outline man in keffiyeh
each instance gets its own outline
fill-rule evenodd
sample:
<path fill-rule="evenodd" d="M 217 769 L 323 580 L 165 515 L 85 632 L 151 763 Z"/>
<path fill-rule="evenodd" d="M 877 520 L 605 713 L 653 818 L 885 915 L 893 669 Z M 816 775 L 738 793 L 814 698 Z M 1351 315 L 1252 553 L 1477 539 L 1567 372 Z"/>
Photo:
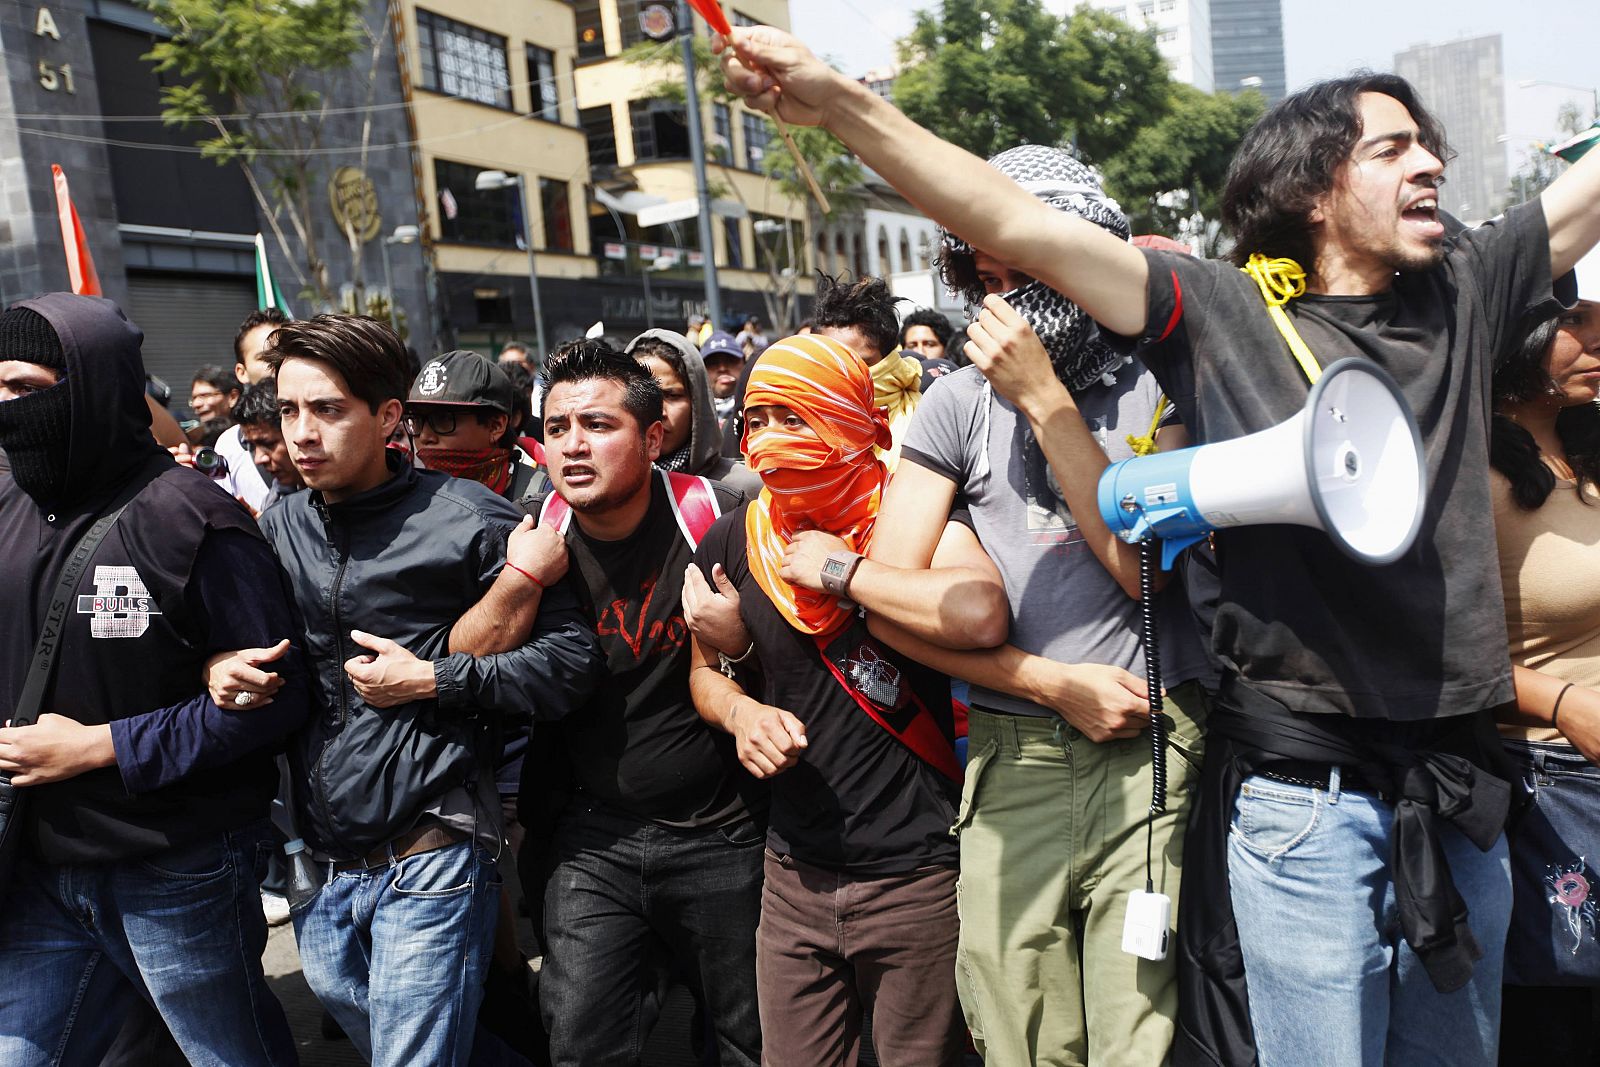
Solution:
<path fill-rule="evenodd" d="M 810 335 L 786 338 L 767 349 L 752 373 L 745 397 L 745 454 L 765 485 L 758 500 L 717 520 L 694 558 L 707 583 L 686 583 L 686 617 L 696 626 L 695 586 L 734 604 L 750 636 L 760 690 L 747 694 L 735 681 L 729 660 L 696 635 L 691 688 L 699 715 L 733 736 L 738 756 L 752 775 L 771 781 L 772 805 L 757 952 L 757 991 L 763 1022 L 763 1063 L 776 1067 L 855 1062 L 862 1015 L 871 1012 L 880 1060 L 955 1067 L 963 1051 L 955 980 L 955 844 L 949 833 L 959 794 L 948 679 L 875 642 L 855 606 L 842 596 L 874 533 L 887 470 L 875 452 L 890 445 L 889 423 L 875 398 L 872 376 L 863 360 L 836 340 Z M 834 583 L 820 591 L 789 581 L 792 544 L 806 531 L 824 531 L 841 547 L 824 568 Z M 842 937 L 835 917 L 845 908 L 852 916 Z"/>
<path fill-rule="evenodd" d="M 812 319 L 815 333 L 843 343 L 870 368 L 875 404 L 886 411 L 892 442 L 877 449 L 891 474 L 898 463 L 900 444 L 921 399 L 921 363 L 899 349 L 899 326 L 895 308 L 897 301 L 884 278 L 866 277 L 854 282 L 823 276 L 819 283 Z"/>

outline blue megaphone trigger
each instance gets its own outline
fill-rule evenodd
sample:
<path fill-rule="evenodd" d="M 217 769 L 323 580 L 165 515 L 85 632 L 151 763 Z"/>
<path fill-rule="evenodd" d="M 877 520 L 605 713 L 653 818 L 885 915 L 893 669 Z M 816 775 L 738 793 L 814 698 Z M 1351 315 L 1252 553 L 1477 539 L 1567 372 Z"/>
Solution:
<path fill-rule="evenodd" d="M 1194 501 L 1190 488 L 1189 471 L 1196 448 L 1126 460 L 1112 464 L 1102 475 L 1099 485 L 1098 502 L 1103 520 L 1114 533 L 1133 544 L 1154 537 L 1162 540 L 1162 568 L 1170 571 L 1178 554 L 1204 538 L 1213 528 L 1205 519 Z"/>

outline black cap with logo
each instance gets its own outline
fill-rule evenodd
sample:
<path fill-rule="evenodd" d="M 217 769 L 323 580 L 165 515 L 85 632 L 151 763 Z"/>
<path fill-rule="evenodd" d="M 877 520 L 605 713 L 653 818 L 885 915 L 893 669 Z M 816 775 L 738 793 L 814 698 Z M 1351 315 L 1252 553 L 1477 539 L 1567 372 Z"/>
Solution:
<path fill-rule="evenodd" d="M 407 399 L 407 406 L 426 405 L 487 407 L 509 415 L 514 408 L 514 387 L 510 379 L 495 363 L 478 353 L 464 350 L 455 350 L 431 359 L 424 366 L 414 382 Z"/>

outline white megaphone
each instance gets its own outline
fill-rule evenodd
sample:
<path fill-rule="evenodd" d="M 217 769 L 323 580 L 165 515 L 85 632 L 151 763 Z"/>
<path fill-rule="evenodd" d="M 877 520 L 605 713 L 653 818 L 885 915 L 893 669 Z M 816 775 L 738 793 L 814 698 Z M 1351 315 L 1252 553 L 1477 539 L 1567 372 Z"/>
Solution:
<path fill-rule="evenodd" d="M 1122 461 L 1109 467 L 1099 479 L 1098 506 L 1109 528 L 1131 544 L 1153 537 L 1163 540 L 1162 566 L 1169 569 L 1178 553 L 1216 528 L 1283 523 L 1322 529 L 1351 557 L 1369 564 L 1393 563 L 1412 546 L 1421 524 L 1426 493 L 1426 473 L 1420 437 L 1412 412 L 1395 382 L 1381 367 L 1367 360 L 1348 358 L 1334 363 L 1320 377 L 1301 412 L 1275 427 L 1236 439 Z"/>

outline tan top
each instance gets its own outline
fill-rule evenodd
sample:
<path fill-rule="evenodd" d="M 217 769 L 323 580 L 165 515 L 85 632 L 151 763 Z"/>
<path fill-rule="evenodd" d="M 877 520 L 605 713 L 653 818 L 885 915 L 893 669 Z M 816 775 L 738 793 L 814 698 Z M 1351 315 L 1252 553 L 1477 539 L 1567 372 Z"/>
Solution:
<path fill-rule="evenodd" d="M 1584 687 L 1600 687 L 1600 492 L 1588 485 L 1581 500 L 1574 481 L 1560 478 L 1544 505 L 1532 511 L 1522 510 L 1512 498 L 1509 480 L 1493 469 L 1490 475 L 1511 662 Z M 1564 741 L 1558 729 L 1500 723 L 1499 728 L 1503 736 L 1534 741 Z"/>

